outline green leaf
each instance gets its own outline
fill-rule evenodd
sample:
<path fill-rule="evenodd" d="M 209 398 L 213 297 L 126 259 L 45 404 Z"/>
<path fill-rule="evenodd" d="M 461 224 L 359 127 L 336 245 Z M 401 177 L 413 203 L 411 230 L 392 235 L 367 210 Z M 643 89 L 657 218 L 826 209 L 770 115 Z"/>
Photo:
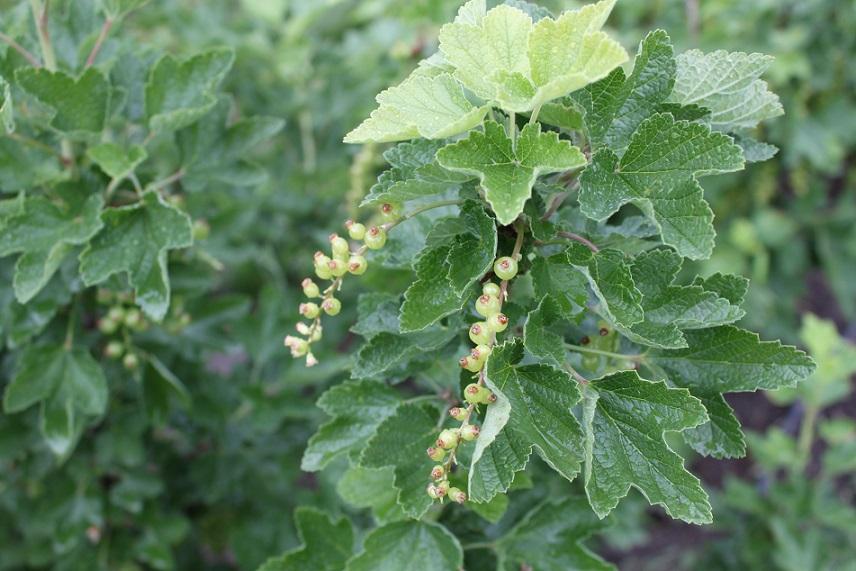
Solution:
<path fill-rule="evenodd" d="M 601 518 L 611 512 L 632 486 L 640 490 L 650 503 L 662 505 L 670 516 L 692 523 L 711 523 L 712 517 L 708 497 L 697 479 L 684 468 L 682 458 L 663 441 L 663 431 L 678 431 L 701 424 L 708 419 L 701 403 L 686 390 L 669 388 L 662 382 L 651 382 L 641 379 L 635 371 L 622 371 L 592 381 L 586 387 L 583 417 L 586 434 L 586 457 L 585 486 L 592 508 Z"/>
<path fill-rule="evenodd" d="M 110 87 L 108 81 L 101 71 L 90 67 L 79 78 L 74 78 L 60 71 L 50 71 L 44 68 L 24 68 L 16 71 L 16 79 L 20 87 L 46 105 L 53 109 L 54 113 L 51 123 L 52 127 L 72 137 L 79 137 L 94 133 L 100 133 L 104 127 L 110 100 Z"/>
<path fill-rule="evenodd" d="M 516 473 L 524 469 L 534 448 L 545 462 L 570 481 L 579 473 L 583 456 L 582 444 L 583 436 L 580 426 L 571 411 L 581 397 L 576 384 L 567 373 L 545 364 L 519 365 L 524 353 L 522 341 L 514 340 L 495 348 L 487 361 L 486 385 L 497 395 L 497 401 L 488 407 L 487 414 L 474 450 L 469 475 L 469 495 L 474 502 L 485 502 L 508 489 Z"/>
<path fill-rule="evenodd" d="M 368 468 L 394 467 L 394 487 L 397 491 L 397 501 L 407 515 L 414 518 L 420 518 L 430 507 L 433 502 L 426 492 L 426 488 L 433 463 L 426 454 L 427 448 L 434 445 L 437 435 L 437 414 L 435 409 L 414 404 L 402 404 L 395 412 L 381 423 L 364 448 L 359 465 Z"/>
<path fill-rule="evenodd" d="M 566 323 L 566 319 L 558 302 L 551 295 L 546 295 L 541 301 L 535 310 L 529 312 L 524 327 L 524 333 L 523 338 L 526 349 L 534 355 L 540 357 L 557 366 L 563 366 L 565 359 L 566 352 L 564 345 L 564 339 L 560 334 L 553 332 L 550 328 L 558 324 Z"/>
<path fill-rule="evenodd" d="M 578 10 L 566 12 L 556 19 L 542 18 L 534 25 L 531 17 L 522 10 L 506 5 L 497 6 L 478 18 L 460 18 L 440 30 L 440 49 L 447 63 L 454 67 L 454 76 L 482 99 L 496 102 L 504 109 L 517 112 L 530 111 L 553 99 L 561 97 L 603 77 L 627 59 L 627 54 L 619 44 L 600 31 L 614 4 L 614 0 L 605 0 Z"/>
<path fill-rule="evenodd" d="M 6 134 L 10 134 L 15 131 L 14 108 L 14 104 L 12 96 L 10 84 L 0 75 L 0 122 Z"/>
<path fill-rule="evenodd" d="M 0 137 L 0 189 L 9 192 L 29 189 L 33 187 L 59 180 L 65 176 L 60 163 L 56 154 L 40 147 L 33 147 L 22 144 L 8 137 Z"/>
<path fill-rule="evenodd" d="M 739 136 L 735 134 L 735 143 L 739 145 L 743 152 L 746 162 L 762 162 L 771 159 L 778 153 L 779 149 L 774 145 L 759 141 L 751 137 L 743 135 Z"/>
<path fill-rule="evenodd" d="M 814 363 L 805 353 L 777 342 L 761 342 L 756 334 L 731 326 L 684 332 L 688 348 L 668 350 L 651 350 L 645 357 L 646 363 L 662 370 L 674 386 L 685 387 L 707 407 L 710 421 L 685 432 L 685 439 L 699 453 L 719 458 L 743 456 L 745 449 L 739 422 L 721 395 L 727 392 L 741 392 L 794 386 L 814 371 Z"/>
<path fill-rule="evenodd" d="M 768 90 L 767 83 L 758 78 L 768 69 L 774 58 L 763 54 L 756 53 L 730 52 L 719 50 L 706 54 L 698 50 L 690 50 L 677 56 L 677 76 L 671 100 L 684 105 L 694 104 L 710 110 L 709 123 L 714 130 L 729 131 L 740 128 L 753 128 L 763 120 L 782 115 L 784 112 L 778 97 Z"/>
<path fill-rule="evenodd" d="M 235 56 L 231 49 L 214 49 L 196 55 L 180 62 L 170 55 L 166 55 L 159 60 L 152 69 L 145 88 L 145 108 L 150 130 L 157 132 L 181 129 L 195 122 L 212 109 L 218 103 L 214 92 L 232 65 Z"/>
<path fill-rule="evenodd" d="M 535 296 L 540 299 L 549 294 L 559 304 L 564 314 L 568 318 L 577 313 L 585 306 L 587 299 L 587 281 L 585 275 L 572 265 L 566 251 L 546 257 L 539 256 L 534 259 L 529 273 L 532 277 Z"/>
<path fill-rule="evenodd" d="M 455 571 L 463 567 L 463 552 L 457 539 L 444 527 L 436 523 L 416 521 L 405 521 L 392 523 L 373 530 L 366 536 L 363 551 L 347 562 L 346 571 L 401 571 L 408 569 L 423 571 Z"/>
<path fill-rule="evenodd" d="M 622 68 L 617 68 L 604 79 L 577 92 L 572 97 L 585 109 L 585 123 L 593 150 L 607 145 L 620 155 L 628 145 L 631 137 L 642 121 L 657 112 L 658 108 L 669 96 L 673 87 L 676 67 L 673 48 L 668 34 L 660 29 L 648 34 L 641 43 L 630 76 L 626 77 Z"/>
<path fill-rule="evenodd" d="M 353 379 L 365 379 L 378 378 L 402 363 L 406 362 L 421 354 L 441 348 L 459 333 L 456 323 L 445 326 L 436 325 L 411 334 L 401 335 L 394 333 L 382 332 L 371 337 L 369 341 L 363 345 L 357 354 L 351 373 Z"/>
<path fill-rule="evenodd" d="M 124 207 L 107 209 L 100 215 L 105 227 L 91 241 L 80 257 L 80 270 L 83 281 L 88 287 L 102 282 L 114 274 L 124 272 L 128 274 L 130 284 L 135 290 L 135 301 L 152 319 L 159 320 L 164 317 L 169 306 L 170 286 L 167 268 L 167 250 L 189 247 L 192 243 L 191 223 L 187 215 L 169 205 L 153 190 L 142 195 L 139 202 Z"/>
<path fill-rule="evenodd" d="M 60 345 L 30 345 L 21 355 L 15 375 L 6 387 L 3 404 L 5 413 L 19 412 L 37 403 L 42 402 L 41 425 L 43 434 L 52 451 L 59 456 L 64 456 L 69 452 L 79 434 L 85 416 L 97 416 L 103 414 L 106 408 L 108 394 L 107 383 L 101 368 L 84 347 L 67 348 Z"/>
<path fill-rule="evenodd" d="M 370 117 L 345 136 L 344 143 L 390 142 L 417 138 L 442 139 L 467 131 L 480 124 L 488 110 L 488 106 L 475 106 L 467 99 L 461 86 L 450 74 L 443 73 L 430 77 L 417 70 L 399 85 L 386 90 L 377 95 L 378 109 L 372 112 Z"/>
<path fill-rule="evenodd" d="M 611 323 L 620 323 L 627 327 L 639 322 L 645 317 L 641 304 L 642 294 L 635 286 L 629 264 L 625 262 L 624 255 L 620 250 L 603 249 L 596 253 L 581 244 L 573 244 L 564 252 L 568 262 L 584 275 L 600 304 L 599 310 Z"/>
<path fill-rule="evenodd" d="M 353 459 L 361 452 L 367 439 L 372 435 L 383 420 L 392 415 L 401 401 L 396 391 L 383 383 L 372 381 L 349 381 L 335 386 L 324 393 L 317 402 L 317 406 L 333 418 L 322 425 L 310 439 L 301 462 L 301 470 L 312 472 L 320 470 L 341 454 L 349 454 Z"/>
<path fill-rule="evenodd" d="M 132 173 L 148 156 L 144 146 L 134 145 L 126 149 L 114 143 L 103 143 L 88 149 L 86 155 L 102 169 L 112 179 L 116 180 L 123 179 Z"/>
<path fill-rule="evenodd" d="M 611 149 L 602 149 L 596 153 L 591 163 L 581 176 L 580 205 L 584 215 L 596 220 L 605 220 L 626 203 L 634 203 L 659 226 L 664 243 L 673 247 L 683 256 L 698 259 L 710 257 L 715 233 L 712 224 L 713 214 L 695 177 L 740 170 L 744 165 L 741 149 L 726 135 L 711 132 L 704 125 L 676 120 L 669 114 L 657 114 L 643 121 L 633 135 L 627 150 L 620 159 Z"/>
<path fill-rule="evenodd" d="M 393 487 L 394 477 L 394 472 L 392 468 L 371 469 L 359 466 L 350 466 L 338 481 L 336 485 L 337 492 L 345 502 L 357 508 L 371 508 L 374 517 L 380 525 L 405 518 L 402 508 L 397 504 L 397 493 Z"/>
<path fill-rule="evenodd" d="M 619 331 L 634 342 L 661 348 L 679 348 L 687 345 L 681 330 L 709 328 L 734 322 L 742 318 L 745 312 L 722 297 L 697 285 L 685 286 L 672 285 L 682 266 L 682 258 L 672 250 L 659 249 L 637 255 L 631 266 L 633 282 L 643 295 L 642 304 L 644 320 L 627 328 L 620 323 L 613 324 Z"/>
<path fill-rule="evenodd" d="M 345 517 L 334 520 L 328 515 L 311 507 L 299 506 L 294 511 L 295 522 L 302 545 L 276 558 L 269 559 L 257 571 L 342 571 L 348 559 L 353 555 L 354 543 L 354 534 L 351 522 Z"/>
<path fill-rule="evenodd" d="M 43 196 L 28 197 L 23 202 L 23 210 L 17 215 L 0 222 L 0 257 L 15 253 L 21 253 L 16 265 L 14 284 L 16 297 L 20 303 L 27 303 L 46 285 L 73 246 L 84 244 L 102 228 L 100 216 L 103 200 L 100 194 L 92 194 L 85 186 L 65 185 L 57 189 L 55 201 Z"/>
<path fill-rule="evenodd" d="M 468 201 L 461 208 L 460 216 L 458 220 L 463 225 L 464 231 L 454 236 L 446 260 L 448 267 L 448 278 L 454 292 L 458 294 L 464 294 L 486 274 L 491 268 L 496 255 L 497 245 L 497 236 L 495 222 L 478 202 Z"/>
<path fill-rule="evenodd" d="M 727 300 L 734 306 L 741 306 L 748 290 L 749 280 L 742 276 L 731 274 L 716 273 L 706 278 L 703 278 L 699 276 L 693 281 L 693 285 L 700 286 L 706 291 L 710 291 Z"/>
<path fill-rule="evenodd" d="M 515 144 L 499 123 L 489 121 L 484 124 L 484 132 L 474 131 L 466 139 L 447 146 L 437 152 L 437 158 L 441 166 L 449 170 L 478 177 L 485 192 L 485 197 L 497 216 L 497 220 L 503 225 L 511 224 L 523 210 L 525 203 L 531 194 L 537 176 L 582 167 L 586 162 L 584 155 L 568 141 L 560 140 L 555 132 L 542 133 L 540 124 L 527 124 L 522 130 Z"/>
<path fill-rule="evenodd" d="M 242 119 L 227 125 L 230 102 L 222 97 L 212 111 L 201 120 L 180 131 L 177 136 L 183 171 L 182 186 L 190 192 L 202 190 L 211 182 L 220 182 L 234 187 L 259 185 L 266 180 L 266 173 L 244 159 L 254 147 L 269 140 L 282 130 L 285 121 L 270 117 L 254 117 Z"/>
<path fill-rule="evenodd" d="M 113 20 L 120 18 L 132 11 L 146 4 L 150 0 L 101 0 L 102 7 L 108 16 Z"/>
<path fill-rule="evenodd" d="M 543 570 L 582 571 L 608 571 L 616 568 L 580 544 L 592 534 L 607 527 L 607 522 L 597 518 L 584 497 L 570 497 L 555 501 L 547 501 L 537 506 L 528 513 L 505 535 L 495 543 L 499 561 L 499 569 L 513 571 L 525 568 Z"/>

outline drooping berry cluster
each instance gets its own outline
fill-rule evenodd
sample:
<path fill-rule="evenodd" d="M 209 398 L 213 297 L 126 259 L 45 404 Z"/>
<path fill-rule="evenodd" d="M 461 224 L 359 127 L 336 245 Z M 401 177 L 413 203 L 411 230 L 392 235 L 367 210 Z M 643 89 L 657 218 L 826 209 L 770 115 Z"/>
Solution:
<path fill-rule="evenodd" d="M 478 405 L 489 405 L 496 401 L 496 395 L 485 386 L 485 364 L 496 342 L 496 336 L 507 328 L 508 318 L 501 310 L 507 295 L 508 282 L 517 274 L 517 261 L 522 235 L 520 233 L 513 256 L 498 258 L 494 264 L 494 274 L 502 280 L 500 285 L 490 282 L 484 283 L 482 293 L 475 302 L 475 311 L 485 319 L 472 324 L 469 329 L 469 337 L 476 346 L 466 355 L 459 360 L 460 366 L 474 374 L 474 381 L 464 388 L 465 407 L 457 406 L 449 409 L 449 416 L 462 424 L 458 428 L 444 429 L 439 435 L 434 446 L 427 449 L 428 457 L 438 463 L 432 468 L 430 476 L 432 481 L 427 487 L 427 494 L 433 499 L 442 501 L 447 497 L 458 503 L 464 503 L 468 497 L 465 492 L 449 484 L 449 475 L 455 466 L 458 447 L 464 442 L 474 441 L 479 435 L 481 429 L 471 421 Z"/>
<path fill-rule="evenodd" d="M 322 280 L 330 280 L 330 284 L 322 291 L 318 284 L 309 277 L 305 278 L 302 283 L 303 294 L 309 299 L 299 305 L 299 313 L 310 322 L 297 322 L 296 328 L 301 337 L 289 335 L 285 337 L 284 343 L 294 357 L 306 357 L 306 366 L 315 366 L 318 362 L 311 350 L 311 344 L 318 341 L 322 338 L 321 312 L 333 317 L 341 311 L 341 301 L 334 296 L 341 288 L 344 276 L 349 273 L 358 276 L 364 274 L 368 268 L 368 262 L 365 255 L 368 250 L 377 250 L 383 248 L 386 242 L 388 230 L 398 223 L 399 208 L 391 204 L 382 204 L 381 214 L 393 222 L 367 227 L 363 224 L 352 220 L 346 220 L 345 226 L 351 240 L 362 243 L 358 248 L 352 248 L 352 243 L 335 233 L 330 235 L 330 254 L 319 251 L 314 254 L 314 267 L 315 275 Z"/>

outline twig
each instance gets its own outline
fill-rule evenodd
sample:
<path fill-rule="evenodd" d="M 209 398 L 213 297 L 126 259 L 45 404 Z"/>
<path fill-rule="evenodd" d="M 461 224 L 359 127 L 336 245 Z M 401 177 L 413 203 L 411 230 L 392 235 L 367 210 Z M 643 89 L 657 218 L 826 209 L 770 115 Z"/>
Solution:
<path fill-rule="evenodd" d="M 588 247 L 591 251 L 595 253 L 599 252 L 599 248 L 593 243 L 589 240 L 578 234 L 572 232 L 562 231 L 558 231 L 557 235 L 570 240 L 576 241 Z"/>
<path fill-rule="evenodd" d="M 91 67 L 94 63 L 113 25 L 113 20 L 108 17 L 104 22 L 98 37 L 94 45 L 87 58 L 85 65 L 85 69 Z"/>
<path fill-rule="evenodd" d="M 565 346 L 568 350 L 580 353 L 597 355 L 617 359 L 627 360 L 629 361 L 640 362 L 644 360 L 645 356 L 644 354 L 624 354 L 612 352 L 566 343 Z"/>
<path fill-rule="evenodd" d="M 178 181 L 186 174 L 185 170 L 182 168 L 177 171 L 171 175 L 159 181 L 149 184 L 146 188 L 146 190 L 159 190 L 165 188 L 173 183 Z"/>
<path fill-rule="evenodd" d="M 12 38 L 4 33 L 0 31 L 0 41 L 4 42 L 14 49 L 34 67 L 38 68 L 41 67 L 41 63 L 35 55 L 22 46 Z"/>
<path fill-rule="evenodd" d="M 549 206 L 541 218 L 542 222 L 548 220 L 559 208 L 564 201 L 569 195 L 569 191 L 564 191 L 556 194 L 553 198 Z"/>

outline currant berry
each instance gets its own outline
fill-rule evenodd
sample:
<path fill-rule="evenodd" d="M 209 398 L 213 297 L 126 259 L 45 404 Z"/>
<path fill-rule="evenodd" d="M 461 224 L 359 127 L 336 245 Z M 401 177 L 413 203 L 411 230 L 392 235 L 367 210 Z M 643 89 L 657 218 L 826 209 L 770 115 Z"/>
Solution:
<path fill-rule="evenodd" d="M 347 266 L 345 262 L 339 259 L 335 258 L 331 259 L 327 262 L 327 266 L 330 271 L 331 275 L 335 277 L 340 277 L 344 275 L 347 271 Z"/>
<path fill-rule="evenodd" d="M 498 297 L 486 294 L 482 294 L 476 301 L 475 306 L 476 311 L 481 315 L 485 317 L 489 317 L 499 312 L 501 308 L 501 303 Z"/>
<path fill-rule="evenodd" d="M 467 499 L 467 495 L 460 489 L 455 487 L 451 487 L 448 491 L 447 494 L 449 498 L 457 503 L 461 504 L 465 503 Z"/>
<path fill-rule="evenodd" d="M 364 240 L 365 244 L 369 249 L 376 250 L 381 248 L 385 245 L 387 237 L 385 230 L 381 227 L 373 226 L 366 232 Z"/>
<path fill-rule="evenodd" d="M 201 219 L 193 220 L 192 229 L 192 237 L 194 241 L 200 241 L 204 240 L 208 238 L 210 234 L 210 225 L 206 221 Z"/>
<path fill-rule="evenodd" d="M 310 342 L 316 342 L 321 340 L 322 336 L 322 328 L 320 325 L 316 325 L 316 326 L 310 337 Z"/>
<path fill-rule="evenodd" d="M 481 321 L 472 324 L 469 330 L 469 337 L 473 343 L 477 345 L 488 344 L 490 341 L 491 333 L 486 322 Z"/>
<path fill-rule="evenodd" d="M 476 383 L 471 383 L 464 388 L 464 400 L 471 404 L 483 404 L 486 397 L 489 392 L 486 388 Z"/>
<path fill-rule="evenodd" d="M 320 290 L 317 284 L 310 278 L 305 278 L 301 284 L 303 289 L 304 295 L 309 298 L 314 298 L 320 296 Z"/>
<path fill-rule="evenodd" d="M 306 356 L 306 366 L 308 367 L 312 367 L 318 364 L 318 361 L 316 357 L 310 352 L 308 352 Z"/>
<path fill-rule="evenodd" d="M 436 445 L 441 448 L 448 450 L 456 447 L 459 441 L 458 431 L 451 429 L 446 429 L 441 432 L 436 441 Z"/>
<path fill-rule="evenodd" d="M 338 314 L 341 309 L 341 302 L 337 299 L 332 297 L 325 299 L 322 303 L 322 307 L 326 314 L 330 316 L 334 316 Z"/>
<path fill-rule="evenodd" d="M 434 485 L 433 484 L 429 484 L 426 489 L 426 494 L 427 492 L 428 496 L 435 500 L 440 498 L 440 495 L 438 493 L 438 488 Z"/>
<path fill-rule="evenodd" d="M 361 255 L 352 255 L 348 262 L 348 270 L 351 274 L 356 275 L 360 275 L 364 274 L 367 269 L 368 265 L 367 261 L 365 257 Z"/>
<path fill-rule="evenodd" d="M 505 281 L 510 280 L 517 274 L 518 268 L 517 261 L 511 257 L 505 256 L 496 260 L 493 269 L 496 276 Z"/>
<path fill-rule="evenodd" d="M 492 282 L 486 282 L 483 286 L 483 294 L 491 296 L 499 297 L 501 292 L 500 286 Z"/>
<path fill-rule="evenodd" d="M 484 363 L 491 352 L 491 348 L 487 345 L 479 345 L 471 350 L 471 357 L 479 362 Z"/>
<path fill-rule="evenodd" d="M 437 462 L 442 461 L 446 454 L 445 449 L 438 447 L 429 447 L 427 450 L 427 454 L 429 458 Z"/>
<path fill-rule="evenodd" d="M 468 416 L 467 409 L 459 407 L 454 407 L 449 410 L 449 415 L 454 419 L 461 422 L 465 420 Z"/>
<path fill-rule="evenodd" d="M 123 354 L 124 350 L 122 343 L 115 341 L 110 341 L 105 347 L 104 352 L 105 356 L 111 359 L 117 359 Z"/>
<path fill-rule="evenodd" d="M 298 322 L 295 327 L 296 327 L 297 332 L 301 334 L 302 335 L 309 335 L 311 331 L 311 327 L 305 323 L 303 322 Z"/>
<path fill-rule="evenodd" d="M 309 344 L 306 340 L 289 335 L 285 337 L 285 341 L 284 342 L 285 346 L 290 348 L 293 357 L 302 357 L 308 352 Z"/>
<path fill-rule="evenodd" d="M 445 470 L 444 466 L 438 464 L 433 467 L 431 473 L 431 478 L 436 481 L 444 479 L 445 474 Z"/>
<path fill-rule="evenodd" d="M 460 366 L 465 369 L 471 372 L 475 373 L 480 371 L 484 363 L 479 361 L 468 356 L 463 356 L 459 361 Z"/>
<path fill-rule="evenodd" d="M 396 203 L 385 203 L 381 205 L 381 213 L 385 218 L 390 219 L 394 219 L 399 217 L 401 209 L 400 205 Z"/>
<path fill-rule="evenodd" d="M 319 307 L 316 303 L 310 302 L 305 303 L 301 303 L 299 306 L 299 313 L 305 317 L 309 319 L 314 319 L 319 315 L 320 311 Z"/>
<path fill-rule="evenodd" d="M 443 481 L 438 483 L 436 486 L 438 498 L 442 499 L 447 496 L 450 490 L 450 485 L 447 479 Z"/>
<path fill-rule="evenodd" d="M 129 353 L 124 356 L 122 363 L 124 368 L 130 371 L 134 370 L 138 367 L 139 363 L 138 357 L 133 353 Z"/>
<path fill-rule="evenodd" d="M 475 440 L 478 436 L 480 432 L 479 426 L 473 425 L 467 425 L 461 428 L 461 438 L 465 441 L 471 441 Z"/>
<path fill-rule="evenodd" d="M 98 328 L 100 332 L 106 335 L 110 335 L 116 332 L 118 328 L 117 322 L 107 317 L 98 320 Z"/>
<path fill-rule="evenodd" d="M 314 260 L 316 275 L 321 279 L 329 279 L 333 276 L 331 270 L 327 264 L 332 260 L 321 252 L 316 252 Z"/>
<path fill-rule="evenodd" d="M 344 223 L 347 229 L 350 237 L 355 240 L 363 240 L 366 232 L 366 229 L 364 225 L 360 223 L 357 223 L 351 220 L 348 220 Z"/>
<path fill-rule="evenodd" d="M 509 320 L 507 316 L 501 313 L 497 313 L 489 317 L 487 321 L 487 327 L 493 332 L 498 333 L 503 331 L 507 328 Z"/>
<path fill-rule="evenodd" d="M 125 310 L 120 306 L 112 306 L 108 312 L 107 318 L 118 323 L 122 323 L 124 319 L 125 315 Z"/>
<path fill-rule="evenodd" d="M 329 240 L 330 238 L 332 253 L 338 257 L 343 256 L 347 256 L 350 251 L 350 247 L 347 240 L 341 237 L 334 233 L 330 235 Z"/>

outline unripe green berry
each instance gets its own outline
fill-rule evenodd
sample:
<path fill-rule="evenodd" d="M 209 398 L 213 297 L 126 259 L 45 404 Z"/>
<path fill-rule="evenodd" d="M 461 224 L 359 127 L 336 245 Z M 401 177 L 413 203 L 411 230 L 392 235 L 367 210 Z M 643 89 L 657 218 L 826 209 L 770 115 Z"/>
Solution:
<path fill-rule="evenodd" d="M 299 313 L 305 317 L 309 319 L 313 319 L 317 317 L 320 313 L 320 309 L 318 305 L 311 302 L 301 303 L 299 306 Z"/>
<path fill-rule="evenodd" d="M 357 223 L 351 220 L 347 220 L 345 224 L 348 231 L 350 237 L 355 240 L 363 240 L 366 233 L 366 229 L 364 225 L 360 223 Z"/>
<path fill-rule="evenodd" d="M 120 306 L 112 306 L 108 312 L 107 318 L 118 323 L 122 323 L 124 319 L 125 315 L 125 310 Z"/>
<path fill-rule="evenodd" d="M 330 259 L 327 263 L 327 267 L 328 267 L 332 276 L 336 277 L 340 277 L 344 275 L 347 271 L 347 265 L 343 260 L 336 258 Z"/>
<path fill-rule="evenodd" d="M 321 340 L 322 336 L 322 327 L 319 325 L 317 325 L 312 333 L 310 337 L 310 341 L 315 342 Z"/>
<path fill-rule="evenodd" d="M 386 232 L 382 227 L 373 226 L 366 232 L 364 240 L 365 245 L 370 249 L 375 250 L 382 248 L 385 245 L 387 237 Z"/>
<path fill-rule="evenodd" d="M 307 354 L 309 348 L 309 344 L 306 340 L 289 335 L 285 337 L 284 342 L 285 346 L 290 348 L 293 357 L 301 357 Z"/>
<path fill-rule="evenodd" d="M 501 313 L 497 313 L 489 317 L 487 321 L 487 326 L 489 330 L 496 333 L 504 331 L 507 327 L 509 321 L 507 316 Z"/>
<path fill-rule="evenodd" d="M 434 461 L 438 462 L 443 460 L 446 454 L 445 450 L 439 447 L 429 447 L 427 450 L 427 454 L 430 459 Z"/>
<path fill-rule="evenodd" d="M 431 478 L 436 481 L 441 480 L 445 477 L 445 469 L 443 465 L 437 465 L 433 466 L 431 473 Z"/>
<path fill-rule="evenodd" d="M 461 438 L 465 441 L 471 441 L 477 438 L 480 432 L 479 426 L 469 424 L 462 427 L 460 432 Z"/>
<path fill-rule="evenodd" d="M 459 440 L 458 431 L 451 429 L 446 429 L 441 432 L 436 441 L 436 445 L 441 448 L 448 450 L 456 447 Z"/>
<path fill-rule="evenodd" d="M 309 335 L 312 329 L 310 326 L 303 322 L 298 322 L 296 325 L 296 330 L 302 335 Z"/>
<path fill-rule="evenodd" d="M 329 279 L 332 277 L 332 273 L 328 265 L 330 258 L 321 252 L 316 252 L 314 259 L 315 272 L 318 277 L 322 279 Z"/>
<path fill-rule="evenodd" d="M 192 227 L 192 237 L 194 241 L 201 241 L 207 239 L 210 234 L 210 226 L 204 219 L 198 219 L 193 222 Z"/>
<path fill-rule="evenodd" d="M 396 203 L 385 203 L 381 205 L 381 213 L 385 218 L 390 219 L 395 219 L 399 217 L 401 209 L 400 205 Z"/>
<path fill-rule="evenodd" d="M 464 392 L 464 400 L 471 404 L 482 404 L 484 396 L 483 392 L 487 389 L 476 383 L 471 383 L 465 387 Z"/>
<path fill-rule="evenodd" d="M 459 489 L 460 488 L 452 487 L 448 490 L 447 494 L 449 498 L 457 503 L 461 504 L 466 503 L 467 497 L 466 493 Z"/>
<path fill-rule="evenodd" d="M 491 334 L 486 322 L 480 321 L 472 324 L 469 330 L 469 337 L 474 344 L 478 345 L 487 344 L 490 342 Z"/>
<path fill-rule="evenodd" d="M 429 484 L 426 489 L 426 494 L 427 492 L 428 496 L 435 500 L 439 499 L 438 490 L 436 486 L 432 484 Z"/>
<path fill-rule="evenodd" d="M 118 341 L 110 341 L 105 347 L 104 352 L 105 356 L 111 359 L 117 359 L 123 354 L 124 350 L 123 344 Z"/>
<path fill-rule="evenodd" d="M 361 255 L 352 255 L 348 262 L 348 270 L 351 274 L 356 275 L 360 275 L 364 274 L 367 269 L 368 265 L 367 261 L 365 257 Z"/>
<path fill-rule="evenodd" d="M 463 421 L 467 418 L 468 414 L 467 409 L 459 407 L 454 407 L 449 410 L 449 416 L 458 421 Z"/>
<path fill-rule="evenodd" d="M 500 312 L 501 307 L 501 303 L 498 297 L 485 294 L 483 294 L 476 300 L 475 307 L 476 311 L 481 315 L 485 317 L 490 317 L 490 316 Z"/>
<path fill-rule="evenodd" d="M 443 481 L 439 482 L 436 486 L 438 498 L 442 499 L 448 495 L 450 489 L 450 485 L 447 479 Z"/>
<path fill-rule="evenodd" d="M 508 256 L 504 256 L 496 260 L 493 269 L 496 276 L 505 281 L 514 278 L 517 273 L 518 269 L 517 261 L 513 258 Z"/>
<path fill-rule="evenodd" d="M 336 256 L 347 256 L 350 252 L 350 247 L 347 240 L 341 237 L 334 233 L 330 235 L 329 240 L 330 238 L 332 253 Z"/>
<path fill-rule="evenodd" d="M 123 366 L 128 370 L 131 371 L 135 370 L 139 364 L 139 360 L 137 356 L 133 353 L 127 353 L 124 357 L 122 361 Z"/>
<path fill-rule="evenodd" d="M 469 356 L 463 356 L 459 361 L 459 365 L 466 370 L 470 371 L 475 373 L 480 371 L 484 363 L 472 358 Z"/>
<path fill-rule="evenodd" d="M 310 298 L 314 298 L 320 296 L 320 290 L 317 284 L 310 278 L 305 278 L 302 283 L 302 286 L 304 294 L 305 295 Z"/>
<path fill-rule="evenodd" d="M 110 335 L 116 332 L 118 328 L 117 322 L 107 317 L 98 320 L 98 328 L 100 332 L 106 335 Z"/>
<path fill-rule="evenodd" d="M 337 299 L 332 297 L 325 299 L 322 303 L 322 307 L 326 314 L 331 316 L 335 316 L 340 312 L 341 308 L 341 302 Z"/>
<path fill-rule="evenodd" d="M 141 312 L 137 309 L 131 309 L 126 312 L 124 319 L 125 326 L 133 329 L 137 329 L 141 324 L 143 320 Z"/>
<path fill-rule="evenodd" d="M 492 282 L 486 282 L 483 286 L 483 294 L 494 296 L 498 298 L 500 296 L 501 290 L 500 286 Z"/>
<path fill-rule="evenodd" d="M 491 348 L 487 345 L 481 344 L 471 350 L 471 357 L 479 362 L 484 363 L 489 355 L 491 354 Z"/>

